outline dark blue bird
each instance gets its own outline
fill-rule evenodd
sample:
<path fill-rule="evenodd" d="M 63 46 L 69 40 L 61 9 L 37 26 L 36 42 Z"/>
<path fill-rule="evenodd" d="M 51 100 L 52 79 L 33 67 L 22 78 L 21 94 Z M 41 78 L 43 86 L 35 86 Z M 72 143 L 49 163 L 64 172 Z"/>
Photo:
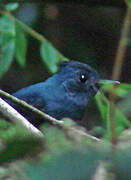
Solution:
<path fill-rule="evenodd" d="M 68 117 L 74 120 L 78 120 L 82 119 L 83 116 L 88 104 L 95 95 L 97 92 L 99 88 L 98 82 L 100 78 L 99 74 L 88 65 L 86 64 L 75 61 L 67 61 L 69 62 L 64 62 L 60 64 L 60 67 L 58 73 L 57 73 L 48 79 L 46 81 L 29 86 L 19 90 L 12 95 L 23 100 L 44 112 L 59 120 L 65 117 Z M 27 110 L 28 112 L 22 111 L 24 110 L 20 107 L 14 105 L 14 106 L 17 110 L 23 114 L 35 125 L 40 125 L 43 121 L 42 119 L 38 118 L 38 119 L 33 115 L 31 118 L 32 113 Z M 29 116 L 31 117 L 30 119 L 27 117 Z"/>

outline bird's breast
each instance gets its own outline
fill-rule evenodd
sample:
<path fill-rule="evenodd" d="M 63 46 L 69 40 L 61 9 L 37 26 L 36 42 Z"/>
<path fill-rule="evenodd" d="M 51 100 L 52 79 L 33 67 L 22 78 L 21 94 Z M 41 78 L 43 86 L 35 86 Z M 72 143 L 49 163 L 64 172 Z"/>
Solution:
<path fill-rule="evenodd" d="M 55 97 L 55 100 L 51 99 L 46 102 L 48 102 L 45 107 L 45 112 L 57 119 L 59 119 L 59 120 L 65 117 L 68 117 L 74 120 L 78 120 L 82 119 L 84 112 L 86 108 L 87 101 L 86 97 L 85 97 L 81 99 L 79 97 L 79 99 L 73 96 L 73 97 L 66 96 L 61 94 L 61 98 L 58 98 L 58 95 L 56 99 Z"/>

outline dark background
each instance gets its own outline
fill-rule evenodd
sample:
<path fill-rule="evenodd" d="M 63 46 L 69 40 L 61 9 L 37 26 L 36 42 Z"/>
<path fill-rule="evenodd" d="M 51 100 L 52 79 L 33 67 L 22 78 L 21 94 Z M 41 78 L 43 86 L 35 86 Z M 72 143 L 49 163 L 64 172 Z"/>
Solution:
<path fill-rule="evenodd" d="M 90 64 L 93 67 L 104 77 L 109 78 L 110 80 L 116 52 L 120 36 L 120 33 L 123 21 L 126 11 L 126 7 L 122 0 L 116 3 L 116 1 L 109 3 L 104 3 L 104 1 L 94 1 L 94 4 L 89 1 L 89 3 L 56 3 L 21 3 L 19 7 L 13 14 L 27 25 L 31 27 L 39 33 L 43 34 L 46 38 L 52 42 L 55 47 L 69 59 L 76 60 Z M 1 78 L 0 83 L 0 88 L 10 93 L 14 92 L 21 88 L 38 82 L 43 81 L 51 75 L 48 71 L 45 65 L 41 60 L 40 53 L 40 42 L 32 37 L 28 34 L 25 34 L 28 41 L 27 58 L 26 66 L 23 68 L 18 65 L 14 60 L 12 65 L 8 72 Z M 130 83 L 131 81 L 129 74 L 131 70 L 129 59 L 131 59 L 131 51 L 129 51 L 129 45 L 128 47 L 121 73 L 120 81 L 126 83 Z M 101 118 L 97 111 L 94 101 L 91 105 L 93 106 L 89 107 L 87 115 L 89 120 L 95 119 L 99 122 Z"/>

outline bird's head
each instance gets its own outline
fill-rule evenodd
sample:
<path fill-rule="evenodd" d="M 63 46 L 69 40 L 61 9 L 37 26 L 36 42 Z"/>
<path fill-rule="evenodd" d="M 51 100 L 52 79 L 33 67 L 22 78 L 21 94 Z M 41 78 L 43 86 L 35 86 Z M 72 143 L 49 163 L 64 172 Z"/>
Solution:
<path fill-rule="evenodd" d="M 82 118 L 85 110 L 88 104 L 95 95 L 99 89 L 100 88 L 100 84 L 99 84 L 102 78 L 100 76 L 95 70 L 88 65 L 77 61 L 68 61 L 60 63 L 60 67 L 59 72 L 50 79 L 51 88 L 50 88 L 52 93 L 52 97 L 55 98 L 55 105 L 50 107 L 52 108 L 53 107 L 53 116 L 58 118 L 56 119 L 60 119 L 64 117 L 69 117 L 75 120 L 83 119 Z M 55 86 L 55 90 L 53 91 L 54 86 Z M 52 105 L 52 101 L 51 104 Z"/>
<path fill-rule="evenodd" d="M 88 65 L 87 64 L 71 60 L 73 61 L 67 61 L 60 63 L 60 69 L 59 74 L 61 77 L 61 82 L 62 84 L 69 96 L 82 97 L 88 101 L 96 94 L 99 89 L 101 84 L 108 83 L 120 83 L 117 81 L 107 80 L 103 80 L 101 76 L 92 68 Z"/>
<path fill-rule="evenodd" d="M 99 83 L 98 83 L 100 79 L 100 75 L 92 68 L 89 65 L 75 61 L 67 61 L 60 64 L 60 69 L 59 74 L 61 77 L 62 84 L 69 96 L 80 96 L 86 98 L 88 100 L 95 95 L 99 88 Z"/>

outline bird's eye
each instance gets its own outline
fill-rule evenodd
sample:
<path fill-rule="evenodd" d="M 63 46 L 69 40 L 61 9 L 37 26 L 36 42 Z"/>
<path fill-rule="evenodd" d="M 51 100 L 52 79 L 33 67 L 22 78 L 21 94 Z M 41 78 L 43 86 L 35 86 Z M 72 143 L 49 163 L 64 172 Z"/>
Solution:
<path fill-rule="evenodd" d="M 80 81 L 83 83 L 85 83 L 88 78 L 87 74 L 83 73 L 81 74 L 80 75 Z"/>

